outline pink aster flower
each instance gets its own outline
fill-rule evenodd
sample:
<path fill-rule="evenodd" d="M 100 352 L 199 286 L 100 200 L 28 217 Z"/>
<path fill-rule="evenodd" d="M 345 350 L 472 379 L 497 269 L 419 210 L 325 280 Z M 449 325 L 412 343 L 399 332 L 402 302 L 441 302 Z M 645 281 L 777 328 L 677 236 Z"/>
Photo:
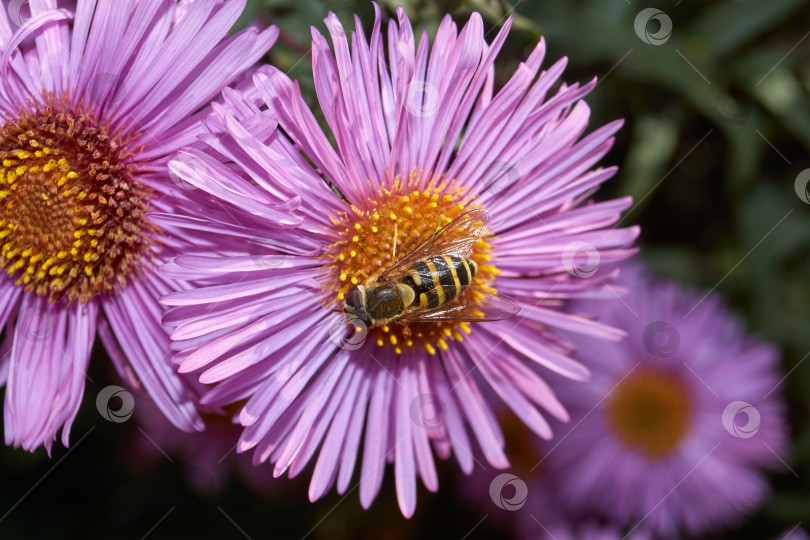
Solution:
<path fill-rule="evenodd" d="M 542 42 L 504 85 L 495 92 L 494 61 L 508 34 L 510 20 L 488 44 L 481 17 L 476 13 L 460 31 L 448 16 L 441 25 L 431 46 L 425 33 L 417 43 L 404 11 L 388 23 L 386 48 L 378 7 L 377 14 L 369 41 L 358 22 L 350 43 L 334 13 L 326 19 L 334 46 L 313 29 L 313 72 L 320 108 L 330 133 L 321 130 L 295 83 L 271 67 L 254 77 L 263 107 L 231 90 L 208 123 L 210 152 L 186 151 L 169 166 L 190 186 L 182 215 L 155 216 L 160 224 L 186 228 L 190 247 L 162 269 L 167 277 L 199 280 L 199 288 L 168 295 L 163 302 L 174 307 L 165 317 L 183 358 L 181 372 L 201 371 L 200 382 L 216 385 L 201 400 L 212 407 L 246 399 L 238 417 L 244 427 L 238 450 L 254 449 L 254 463 L 273 462 L 275 474 L 295 476 L 316 459 L 309 495 L 314 501 L 336 484 L 339 493 L 347 492 L 360 454 L 359 497 L 367 508 L 380 490 L 386 462 L 393 462 L 400 510 L 411 517 L 416 505 L 416 475 L 431 492 L 439 487 L 434 458 L 454 455 L 465 472 L 473 470 L 473 438 L 493 467 L 508 467 L 501 430 L 478 385 L 487 383 L 530 428 L 546 439 L 553 434 L 542 411 L 564 420 L 568 416 L 539 374 L 544 368 L 578 380 L 589 374 L 548 331 L 556 326 L 614 340 L 623 332 L 558 310 L 566 298 L 607 295 L 602 285 L 613 276 L 597 264 L 631 256 L 638 229 L 611 229 L 630 200 L 590 203 L 587 198 L 616 171 L 592 167 L 610 149 L 619 121 L 584 136 L 590 111 L 582 99 L 595 85 L 557 85 L 565 60 L 541 71 L 545 48 Z M 489 234 L 474 245 L 470 258 L 478 268 L 473 286 L 513 297 L 522 309 L 516 317 L 496 322 L 413 322 L 367 327 L 345 336 L 342 309 L 348 290 L 398 260 L 444 224 L 472 209 L 490 210 Z"/>
<path fill-rule="evenodd" d="M 768 492 L 768 483 L 761 469 L 779 467 L 787 445 L 785 414 L 778 392 L 782 377 L 779 368 L 779 354 L 775 348 L 747 335 L 742 324 L 733 318 L 717 297 L 686 292 L 673 284 L 654 281 L 638 267 L 624 267 L 620 283 L 631 291 L 622 303 L 576 302 L 572 308 L 596 313 L 601 322 L 628 330 L 626 341 L 608 343 L 574 337 L 578 358 L 592 369 L 592 379 L 587 385 L 573 385 L 564 380 L 558 387 L 560 399 L 571 413 L 571 426 L 554 445 L 548 443 L 538 468 L 554 471 L 557 498 L 570 514 L 583 516 L 602 516 L 630 532 L 646 528 L 658 536 L 676 536 L 682 532 L 695 535 L 733 524 L 757 508 Z"/>
<path fill-rule="evenodd" d="M 49 451 L 60 427 L 65 446 L 82 397 L 91 349 L 97 330 L 119 373 L 133 384 L 141 383 L 172 423 L 186 430 L 203 428 L 191 394 L 179 380 L 169 359 L 169 338 L 160 323 L 159 295 L 186 287 L 182 282 L 157 275 L 153 268 L 178 241 L 175 228 L 157 226 L 146 213 L 173 209 L 165 195 L 174 185 L 169 180 L 166 161 L 178 148 L 193 144 L 201 129 L 202 108 L 265 53 L 276 38 L 275 28 L 261 33 L 252 28 L 230 38 L 227 33 L 245 6 L 243 1 L 196 0 L 181 18 L 175 17 L 176 2 L 119 0 L 60 2 L 54 0 L 12 2 L 0 12 L 0 184 L 1 292 L 0 323 L 5 328 L 0 373 L 5 386 L 5 443 L 31 450 L 44 445 Z"/>

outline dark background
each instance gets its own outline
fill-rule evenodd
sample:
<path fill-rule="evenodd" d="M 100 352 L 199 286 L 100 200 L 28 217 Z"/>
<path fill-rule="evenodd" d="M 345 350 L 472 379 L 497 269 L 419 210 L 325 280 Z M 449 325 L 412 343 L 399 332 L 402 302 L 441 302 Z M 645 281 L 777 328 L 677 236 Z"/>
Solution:
<path fill-rule="evenodd" d="M 412 0 L 404 3 L 415 27 L 433 32 L 447 11 L 462 24 L 473 10 L 482 12 L 492 39 L 507 13 L 515 13 L 513 29 L 496 66 L 502 84 L 542 35 L 548 41 L 547 66 L 561 56 L 569 56 L 566 82 L 601 80 L 589 97 L 594 128 L 618 117 L 627 120 L 604 164 L 620 164 L 621 172 L 596 195 L 600 199 L 632 194 L 637 202 L 622 223 L 642 225 L 642 258 L 660 274 L 688 285 L 718 291 L 755 332 L 782 347 L 792 433 L 789 468 L 771 475 L 774 494 L 760 512 L 726 537 L 772 537 L 810 519 L 810 429 L 807 397 L 810 378 L 810 296 L 810 205 L 796 191 L 796 177 L 810 166 L 810 4 L 797 0 L 700 2 L 688 1 L 642 3 L 637 0 L 581 1 Z M 245 472 L 231 474 L 233 455 L 222 462 L 219 472 L 194 467 L 193 450 L 224 444 L 201 437 L 182 442 L 161 439 L 140 411 L 124 423 L 107 422 L 95 408 L 95 396 L 106 386 L 119 383 L 101 347 L 96 344 L 82 408 L 71 434 L 71 449 L 56 445 L 50 459 L 42 449 L 33 454 L 4 447 L 0 452 L 0 538 L 173 538 L 189 536 L 225 538 L 484 538 L 509 536 L 503 521 L 493 518 L 500 510 L 485 499 L 476 508 L 465 502 L 455 479 L 457 463 L 439 463 L 441 488 L 437 495 L 420 489 L 416 514 L 410 521 L 400 517 L 394 492 L 393 470 L 389 468 L 381 493 L 369 511 L 361 510 L 356 489 L 344 498 L 333 493 L 313 505 L 307 501 L 308 470 L 297 480 L 278 479 L 267 494 L 245 487 Z M 360 13 L 368 32 L 373 13 L 368 2 L 305 0 L 250 0 L 244 23 L 254 18 L 283 27 L 282 37 L 268 60 L 300 80 L 309 101 L 315 102 L 308 58 L 310 24 L 325 32 L 321 19 L 332 9 L 347 23 L 352 12 Z M 633 29 L 637 13 L 648 7 L 660 8 L 672 21 L 672 35 L 661 45 L 647 44 Z M 383 1 L 384 16 L 388 19 L 396 2 Z M 652 20 L 645 29 L 656 36 L 660 29 Z M 212 478 L 221 474 L 226 482 L 219 487 Z M 247 476 L 267 474 L 267 465 Z M 158 453 L 147 434 L 168 454 Z M 149 398 L 136 394 L 136 406 Z"/>

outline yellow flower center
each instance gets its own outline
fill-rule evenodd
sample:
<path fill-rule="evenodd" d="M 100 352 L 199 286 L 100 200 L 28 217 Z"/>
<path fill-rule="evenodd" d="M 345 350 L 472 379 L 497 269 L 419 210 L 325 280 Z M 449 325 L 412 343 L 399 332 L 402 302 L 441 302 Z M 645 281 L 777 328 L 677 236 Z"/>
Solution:
<path fill-rule="evenodd" d="M 340 240 L 328 249 L 325 255 L 330 274 L 324 285 L 327 305 L 341 311 L 347 290 L 354 285 L 363 284 L 371 277 L 388 268 L 404 255 L 426 240 L 439 229 L 467 211 L 478 207 L 462 196 L 463 190 L 450 182 L 431 182 L 427 188 L 421 190 L 413 189 L 419 179 L 414 172 L 406 182 L 397 177 L 390 187 L 384 187 L 361 208 L 353 206 L 351 211 L 332 219 Z M 398 354 L 422 345 L 430 354 L 436 354 L 438 348 L 447 350 L 449 341 L 462 341 L 462 333 L 470 334 L 470 325 L 463 322 L 416 322 L 404 323 L 396 321 L 389 325 L 369 328 L 367 339 L 373 339 L 379 347 L 390 346 Z M 481 287 L 490 292 L 496 292 L 491 286 L 499 271 L 490 261 L 491 245 L 481 238 L 473 247 L 472 259 L 478 264 L 478 270 L 471 284 L 455 302 L 468 303 L 475 297 L 475 288 Z M 437 251 L 426 256 L 443 254 Z"/>
<path fill-rule="evenodd" d="M 67 98 L 47 95 L 44 104 L 21 108 L 17 115 L 0 126 L 0 266 L 26 291 L 49 297 L 53 301 L 62 297 L 83 302 L 126 283 L 126 278 L 138 268 L 138 261 L 148 249 L 157 228 L 145 219 L 151 190 L 133 179 L 135 165 L 128 160 L 128 149 L 137 136 L 111 132 L 108 125 L 82 106 L 71 103 Z"/>
<path fill-rule="evenodd" d="M 654 459 L 661 459 L 676 451 L 692 424 L 692 405 L 690 392 L 682 380 L 672 374 L 660 371 L 644 370 L 632 374 L 618 385 L 609 398 L 607 408 L 608 423 L 618 438 L 627 445 Z"/>

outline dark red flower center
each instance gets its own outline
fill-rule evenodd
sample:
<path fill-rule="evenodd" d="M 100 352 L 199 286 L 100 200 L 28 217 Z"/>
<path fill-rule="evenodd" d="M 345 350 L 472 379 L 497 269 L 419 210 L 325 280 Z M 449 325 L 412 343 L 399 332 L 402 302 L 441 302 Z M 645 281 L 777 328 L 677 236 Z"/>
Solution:
<path fill-rule="evenodd" d="M 43 105 L 30 105 L 0 126 L 0 266 L 26 291 L 49 297 L 53 301 L 61 297 L 82 302 L 126 284 L 126 278 L 138 270 L 140 259 L 147 253 L 157 228 L 146 219 L 151 190 L 134 179 L 135 166 L 129 158 L 137 134 L 112 132 L 109 125 L 81 105 L 72 103 L 67 98 L 48 95 Z"/>

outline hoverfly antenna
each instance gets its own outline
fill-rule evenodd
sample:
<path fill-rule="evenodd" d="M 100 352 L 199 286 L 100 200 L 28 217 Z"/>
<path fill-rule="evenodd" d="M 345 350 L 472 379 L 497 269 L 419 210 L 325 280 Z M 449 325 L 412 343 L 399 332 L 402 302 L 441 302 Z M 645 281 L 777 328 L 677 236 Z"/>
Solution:
<path fill-rule="evenodd" d="M 440 216 L 435 229 L 433 233 L 435 235 L 438 231 L 443 220 L 444 220 L 444 216 Z"/>

